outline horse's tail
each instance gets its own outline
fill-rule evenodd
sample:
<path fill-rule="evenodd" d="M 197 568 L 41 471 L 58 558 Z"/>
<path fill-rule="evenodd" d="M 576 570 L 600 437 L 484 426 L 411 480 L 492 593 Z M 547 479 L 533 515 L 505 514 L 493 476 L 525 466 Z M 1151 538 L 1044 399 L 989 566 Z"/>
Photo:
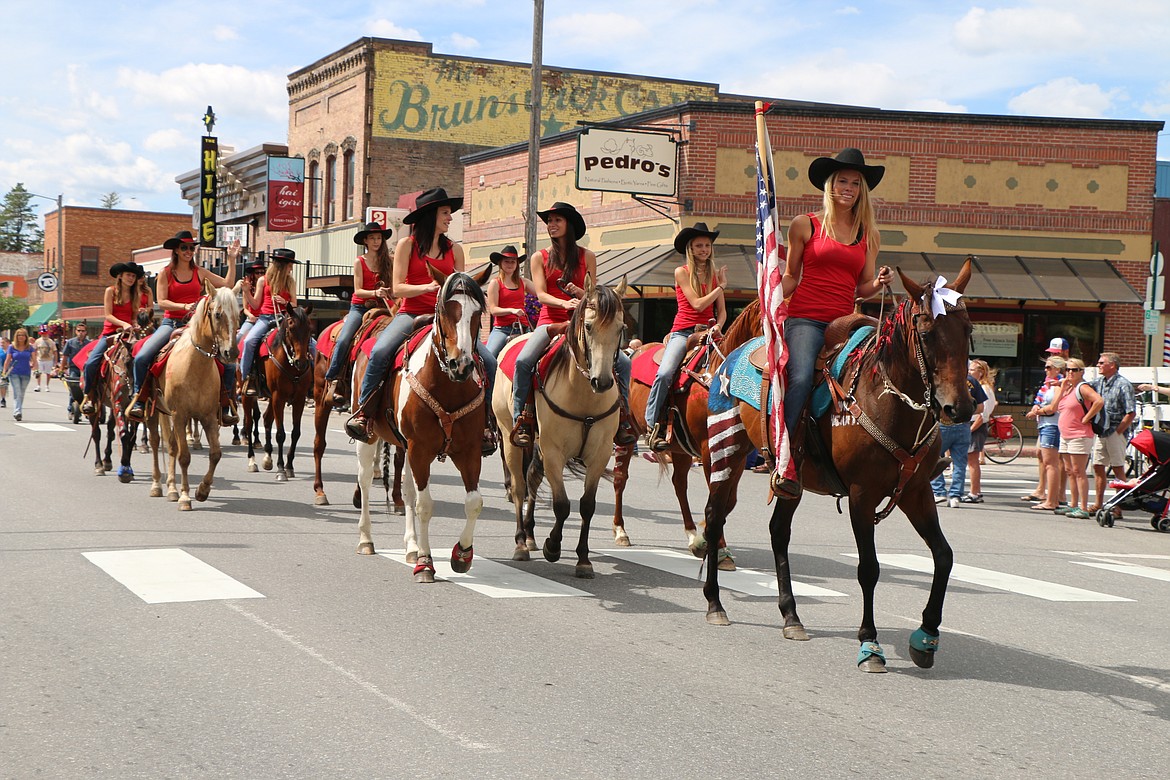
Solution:
<path fill-rule="evenodd" d="M 585 463 L 579 458 L 571 458 L 566 464 L 566 468 L 572 476 L 583 481 L 587 473 L 587 468 Z M 607 482 L 614 484 L 614 472 L 612 468 L 607 467 L 602 473 L 601 478 Z M 665 472 L 665 462 L 659 465 Z"/>

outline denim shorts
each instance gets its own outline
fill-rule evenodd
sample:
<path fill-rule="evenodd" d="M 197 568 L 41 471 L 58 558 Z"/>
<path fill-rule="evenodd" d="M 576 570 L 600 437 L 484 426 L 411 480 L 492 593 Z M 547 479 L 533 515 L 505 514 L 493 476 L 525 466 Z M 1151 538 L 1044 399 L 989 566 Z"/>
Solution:
<path fill-rule="evenodd" d="M 1060 440 L 1059 427 L 1056 425 L 1048 425 L 1038 428 L 1038 447 L 1044 449 L 1058 449 Z"/>

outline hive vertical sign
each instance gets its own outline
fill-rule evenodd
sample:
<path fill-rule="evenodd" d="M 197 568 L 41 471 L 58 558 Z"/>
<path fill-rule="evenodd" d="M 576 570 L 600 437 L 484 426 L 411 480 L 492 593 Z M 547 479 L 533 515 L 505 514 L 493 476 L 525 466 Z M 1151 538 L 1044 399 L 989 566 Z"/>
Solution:
<path fill-rule="evenodd" d="M 305 162 L 303 158 L 297 158 L 270 156 L 268 160 L 267 185 L 267 230 L 277 232 L 303 232 Z"/>
<path fill-rule="evenodd" d="M 205 246 L 215 246 L 216 238 L 216 208 L 217 186 L 218 148 L 217 138 L 209 135 L 202 138 L 200 193 L 200 243 Z"/>

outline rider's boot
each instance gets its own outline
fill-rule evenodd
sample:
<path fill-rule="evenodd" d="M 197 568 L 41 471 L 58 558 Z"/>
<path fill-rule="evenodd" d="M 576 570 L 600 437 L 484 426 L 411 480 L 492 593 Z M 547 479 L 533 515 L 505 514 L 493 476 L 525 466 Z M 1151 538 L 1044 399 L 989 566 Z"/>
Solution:
<path fill-rule="evenodd" d="M 145 398 L 144 391 L 146 384 L 136 394 L 126 415 L 131 419 L 140 422 L 145 421 Z"/>
<path fill-rule="evenodd" d="M 650 450 L 657 453 L 665 451 L 669 449 L 670 443 L 668 439 L 668 424 L 664 421 L 660 419 L 653 427 L 650 432 L 647 443 Z"/>
<path fill-rule="evenodd" d="M 91 418 L 95 416 L 97 412 L 97 408 L 93 397 L 91 393 L 87 392 L 84 397 L 81 406 L 81 413 L 87 417 Z"/>
<path fill-rule="evenodd" d="M 625 447 L 633 445 L 637 442 L 637 433 L 627 406 L 621 402 L 619 409 L 619 425 L 614 437 L 614 444 L 620 447 Z"/>
<path fill-rule="evenodd" d="M 526 404 L 516 420 L 509 439 L 513 445 L 524 449 L 531 448 L 533 444 L 535 424 L 534 410 L 532 404 Z"/>
<path fill-rule="evenodd" d="M 498 430 L 494 415 L 489 408 L 486 417 L 486 421 L 481 446 L 481 455 L 485 457 L 494 454 L 497 448 L 498 436 Z"/>

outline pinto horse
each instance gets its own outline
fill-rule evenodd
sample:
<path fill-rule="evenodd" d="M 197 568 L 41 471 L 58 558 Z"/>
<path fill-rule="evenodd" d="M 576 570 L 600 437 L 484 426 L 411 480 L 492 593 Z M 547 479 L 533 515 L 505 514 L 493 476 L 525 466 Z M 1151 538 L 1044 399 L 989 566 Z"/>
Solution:
<path fill-rule="evenodd" d="M 971 323 L 960 295 L 970 279 L 971 262 L 969 258 L 953 283 L 943 285 L 942 277 L 919 285 L 898 271 L 908 295 L 879 325 L 878 335 L 852 349 L 840 378 L 831 383 L 834 399 L 829 411 L 814 422 L 807 416 L 802 426 L 808 429 L 800 471 L 804 489 L 827 495 L 848 496 L 850 518 L 859 558 L 857 577 L 863 593 L 863 617 L 857 634 L 861 645 L 857 663 L 866 672 L 885 672 L 885 662 L 874 620 L 874 592 L 879 574 L 874 527 L 897 505 L 932 552 L 934 567 L 932 585 L 919 628 L 910 636 L 910 658 L 923 669 L 933 665 L 953 553 L 941 529 L 929 481 L 939 455 L 938 421 L 943 418 L 955 423 L 966 423 L 975 410 L 966 382 Z M 764 446 L 760 413 L 749 405 L 735 403 L 727 415 L 738 409 L 742 427 L 729 426 L 726 439 L 714 442 L 713 458 L 725 458 L 715 466 L 727 470 L 728 477 L 712 484 L 707 506 L 705 535 L 710 546 L 704 594 L 708 602 L 707 621 L 715 625 L 729 624 L 719 597 L 718 574 L 714 559 L 714 543 L 723 532 L 730 500 L 751 446 Z M 776 568 L 785 639 L 809 639 L 797 614 L 788 554 L 793 516 L 801 499 L 777 500 L 769 527 Z"/>
<path fill-rule="evenodd" d="M 275 421 L 277 446 L 276 481 L 287 481 L 295 476 L 293 464 L 296 446 L 300 436 L 301 420 L 307 396 L 313 385 L 311 343 L 312 331 L 306 309 L 287 304 L 268 343 L 268 355 L 263 367 L 270 398 L 263 416 L 265 435 L 263 468 L 270 471 L 273 467 L 272 452 L 272 428 Z M 244 396 L 244 431 L 251 431 L 258 408 L 255 398 Z M 286 403 L 292 409 L 292 431 L 286 462 L 284 444 L 286 439 L 284 413 Z M 248 435 L 247 450 L 248 472 L 256 472 L 254 437 Z"/>
<path fill-rule="evenodd" d="M 493 268 L 487 264 L 477 278 L 460 271 L 447 275 L 427 264 L 431 276 L 439 285 L 434 320 L 428 331 L 407 340 L 403 353 L 403 364 L 390 387 L 382 388 L 382 413 L 371 415 L 376 438 L 373 444 L 357 443 L 361 497 L 358 554 L 373 554 L 369 500 L 378 439 L 406 446 L 405 500 L 406 510 L 404 539 L 408 561 L 413 561 L 415 582 L 433 583 L 435 572 L 429 537 L 429 525 L 434 509 L 429 485 L 432 462 L 449 457 L 460 473 L 466 493 L 464 501 L 466 524 L 451 553 L 451 568 L 460 574 L 468 571 L 473 563 L 473 533 L 484 503 L 478 488 L 482 462 L 481 445 L 487 410 L 484 388 L 487 379 L 476 351 L 481 319 L 487 303 L 481 287 Z M 354 367 L 354 388 L 359 387 L 369 360 L 361 353 Z"/>
<path fill-rule="evenodd" d="M 191 457 L 185 434 L 189 421 L 197 421 L 206 433 L 209 450 L 209 469 L 199 484 L 195 496 L 196 500 L 203 502 L 210 493 L 216 467 L 222 455 L 220 443 L 221 373 L 220 365 L 234 361 L 238 353 L 234 338 L 240 312 L 238 301 L 229 288 L 217 288 L 200 300 L 190 320 L 167 357 L 165 367 L 157 379 L 157 392 L 169 414 L 163 414 L 152 400 L 147 421 L 150 431 L 153 465 L 151 497 L 163 496 L 159 463 L 160 431 L 168 449 L 167 478 L 167 499 L 179 502 L 179 510 L 187 511 L 192 508 L 189 490 L 188 473 Z M 181 468 L 181 489 L 176 488 L 176 460 Z"/>
<path fill-rule="evenodd" d="M 666 412 L 674 418 L 675 435 L 668 450 L 672 472 L 672 481 L 681 513 L 689 551 L 698 558 L 706 557 L 706 541 L 694 523 L 688 496 L 688 482 L 692 464 L 697 460 L 702 463 L 706 480 L 710 484 L 710 460 L 707 442 L 707 403 L 710 378 L 722 363 L 724 355 L 762 332 L 759 301 L 754 299 L 741 312 L 728 328 L 722 341 L 711 347 L 705 370 L 689 384 L 685 393 L 679 393 L 672 388 L 668 397 Z M 629 464 L 634 450 L 630 447 L 616 449 L 614 472 L 615 506 L 613 525 L 615 544 L 629 547 L 631 543 L 625 527 L 623 511 L 623 497 L 629 474 Z M 634 377 L 630 387 L 630 404 L 631 414 L 640 435 L 645 433 L 645 410 L 651 387 Z M 735 564 L 725 542 L 721 538 L 718 553 L 719 567 L 724 570 L 735 570 Z M 636 351 L 632 360 L 650 360 L 649 355 L 664 347 L 663 343 L 650 343 Z M 667 465 L 660 459 L 660 466 L 664 471 Z M 730 512 L 734 505 L 734 494 L 731 498 Z"/>
<path fill-rule="evenodd" d="M 593 578 L 593 568 L 589 559 L 588 532 L 596 504 L 596 489 L 609 461 L 618 424 L 619 395 L 614 372 L 615 358 L 624 330 L 622 299 L 626 288 L 625 278 L 615 290 L 595 285 L 591 277 L 586 280 L 585 293 L 569 321 L 567 331 L 551 346 L 546 365 L 544 359 L 535 376 L 538 437 L 530 470 L 525 479 L 525 451 L 511 444 L 513 382 L 505 371 L 497 371 L 492 404 L 501 429 L 505 462 L 509 471 L 516 522 L 514 561 L 530 560 L 528 541 L 534 537 L 533 512 L 537 488 L 546 476 L 551 489 L 555 523 L 542 549 L 545 559 L 553 563 L 560 559 L 563 527 L 571 509 L 562 472 L 571 459 L 584 464 L 584 491 L 580 501 L 581 527 L 574 575 L 581 578 Z M 522 349 L 529 336 L 522 336 L 507 345 L 501 355 L 501 366 L 511 352 Z"/>
<path fill-rule="evenodd" d="M 95 449 L 95 475 L 102 476 L 113 468 L 111 457 L 115 436 L 119 439 L 121 446 L 121 456 L 118 471 L 119 480 L 124 483 L 132 482 L 134 476 L 130 462 L 135 443 L 138 424 L 125 416 L 132 399 L 132 373 L 131 332 L 120 331 L 107 337 L 113 340 L 101 358 L 108 373 L 100 383 L 97 401 L 99 410 L 91 420 L 91 439 Z M 106 430 L 106 443 L 103 458 L 101 443 L 101 430 L 104 423 Z"/>

